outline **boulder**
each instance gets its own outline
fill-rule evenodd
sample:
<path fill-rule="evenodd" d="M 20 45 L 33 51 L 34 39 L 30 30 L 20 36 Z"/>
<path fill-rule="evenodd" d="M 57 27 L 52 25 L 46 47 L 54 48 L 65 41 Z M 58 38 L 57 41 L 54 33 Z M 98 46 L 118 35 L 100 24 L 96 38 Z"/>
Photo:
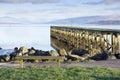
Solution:
<path fill-rule="evenodd" d="M 48 51 L 36 50 L 35 49 L 35 54 L 34 52 L 33 56 L 51 56 L 50 52 Z"/>
<path fill-rule="evenodd" d="M 31 55 L 32 53 L 32 55 L 35 54 L 35 50 L 31 50 L 27 53 Z"/>
<path fill-rule="evenodd" d="M 14 49 L 14 53 L 13 51 L 10 55 L 10 60 L 15 60 L 15 58 L 19 52 L 18 48 L 16 46 Z"/>
<path fill-rule="evenodd" d="M 59 56 L 59 54 L 55 51 L 52 50 L 49 52 L 51 56 Z"/>
<path fill-rule="evenodd" d="M 88 54 L 83 54 L 85 55 L 81 56 L 82 57 L 85 59 L 89 59 L 90 55 Z"/>
<path fill-rule="evenodd" d="M 48 51 L 42 51 L 45 53 L 44 56 L 51 56 L 50 52 Z"/>
<path fill-rule="evenodd" d="M 90 56 L 94 56 L 98 54 L 101 54 L 102 53 L 100 49 L 93 48 L 89 50 L 89 52 Z"/>
<path fill-rule="evenodd" d="M 12 52 L 10 55 L 10 60 L 14 60 L 17 54 L 16 52 Z"/>
<path fill-rule="evenodd" d="M 60 56 L 66 56 L 67 54 L 66 50 L 64 49 L 60 49 L 59 52 Z"/>
<path fill-rule="evenodd" d="M 36 49 L 34 47 L 30 47 L 32 48 L 28 49 L 28 54 L 30 55 L 34 55 L 36 53 Z"/>
<path fill-rule="evenodd" d="M 115 54 L 115 57 L 118 59 L 120 59 L 120 53 L 116 53 L 118 54 Z"/>
<path fill-rule="evenodd" d="M 101 52 L 103 53 L 98 53 L 92 56 L 91 55 L 91 59 L 98 60 L 107 60 L 108 58 L 108 53 L 106 52 Z"/>
<path fill-rule="evenodd" d="M 28 54 L 24 54 L 23 56 L 30 56 Z"/>
<path fill-rule="evenodd" d="M 21 52 L 23 56 L 24 54 L 28 53 L 28 49 L 27 48 L 23 46 L 24 47 L 20 47 L 19 51 L 20 49 L 20 54 Z"/>
<path fill-rule="evenodd" d="M 18 52 L 16 56 L 23 56 L 23 55 L 20 51 L 19 54 Z"/>
<path fill-rule="evenodd" d="M 115 55 L 111 54 L 108 56 L 108 59 L 116 59 Z"/>
<path fill-rule="evenodd" d="M 1 59 L 5 61 L 9 61 L 10 60 L 10 56 L 8 55 L 1 55 L 0 58 Z"/>
<path fill-rule="evenodd" d="M 89 53 L 88 52 L 88 51 L 83 49 L 79 49 L 77 50 L 73 50 L 71 54 L 82 56 Z"/>
<path fill-rule="evenodd" d="M 80 57 L 81 56 L 71 54 L 71 55 L 66 56 L 69 61 L 69 59 L 74 60 L 84 60 L 86 58 Z"/>
<path fill-rule="evenodd" d="M 10 60 L 10 56 L 6 55 L 8 56 L 5 56 L 5 61 L 9 61 Z"/>
<path fill-rule="evenodd" d="M 35 50 L 34 56 L 40 56 L 41 50 Z"/>
<path fill-rule="evenodd" d="M 18 52 L 19 51 L 18 47 L 15 47 L 14 50 L 14 52 Z"/>

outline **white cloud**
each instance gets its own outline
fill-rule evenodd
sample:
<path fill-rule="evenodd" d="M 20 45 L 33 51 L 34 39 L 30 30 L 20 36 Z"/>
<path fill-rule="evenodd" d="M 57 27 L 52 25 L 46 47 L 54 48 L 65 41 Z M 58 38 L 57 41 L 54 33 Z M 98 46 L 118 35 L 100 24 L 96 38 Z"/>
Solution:
<path fill-rule="evenodd" d="M 76 12 L 80 10 L 75 9 L 74 11 L 74 7 L 59 6 L 53 5 L 38 5 L 26 4 L 22 4 L 22 6 L 18 4 L 15 5 L 13 6 L 14 5 L 10 6 L 6 7 L 6 6 L 1 10 L 5 11 L 6 11 L 6 12 L 3 17 L 7 16 L 14 19 L 19 19 L 15 21 L 18 22 L 16 21 L 20 21 L 20 23 L 28 22 L 28 23 L 32 22 L 30 23 L 41 23 L 48 22 L 54 20 L 68 18 L 72 17 L 81 16 L 79 15 L 82 13 Z M 7 20 L 6 18 L 6 21 L 10 21 L 9 19 Z M 12 19 L 11 21 L 13 21 Z"/>
<path fill-rule="evenodd" d="M 4 4 L 0 5 L 0 11 L 2 11 L 1 15 L 0 15 L 1 17 L 5 17 L 7 16 L 11 18 L 12 19 L 16 19 L 14 20 L 6 19 L 6 22 L 10 22 L 8 21 L 19 23 L 44 23 L 49 22 L 55 20 L 68 18 L 77 17 L 88 16 L 105 15 L 111 15 L 115 13 L 113 10 L 109 11 L 108 11 L 104 9 L 110 7 L 110 4 L 109 6 L 103 5 L 97 5 L 93 6 L 89 5 L 85 5 L 81 3 L 81 5 L 71 6 L 67 6 L 70 4 L 62 5 L 60 5 L 65 3 L 46 4 L 35 4 L 25 3 L 23 4 Z M 68 2 L 63 1 L 66 3 Z M 75 5 L 75 3 L 72 4 Z M 1 18 L 0 22 L 2 20 Z"/>
<path fill-rule="evenodd" d="M 120 0 L 103 0 L 103 3 L 107 4 L 111 4 L 115 3 L 120 2 Z"/>
<path fill-rule="evenodd" d="M 28 2 L 29 3 L 54 3 L 60 1 L 58 0 L 0 0 L 0 2 L 7 3 L 24 3 Z"/>
<path fill-rule="evenodd" d="M 85 2 L 84 0 L 85 4 L 97 5 L 98 4 L 105 4 L 107 5 L 110 4 L 108 5 L 116 3 L 120 3 L 120 0 L 85 0 Z"/>

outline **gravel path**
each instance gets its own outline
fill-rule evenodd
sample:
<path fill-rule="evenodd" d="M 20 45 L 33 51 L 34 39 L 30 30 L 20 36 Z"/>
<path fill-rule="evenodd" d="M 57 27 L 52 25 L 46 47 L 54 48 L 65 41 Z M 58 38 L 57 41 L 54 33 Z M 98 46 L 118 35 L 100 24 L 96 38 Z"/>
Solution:
<path fill-rule="evenodd" d="M 87 62 L 81 62 L 77 63 L 65 64 L 61 64 L 68 67 L 75 66 L 81 66 L 85 67 L 83 66 L 88 67 L 104 67 L 108 68 L 106 67 L 113 68 L 120 68 L 120 60 L 116 59 L 118 60 L 111 60 L 101 61 Z"/>
<path fill-rule="evenodd" d="M 106 67 L 113 68 L 120 68 L 120 60 L 118 59 L 114 60 L 111 60 L 101 61 L 87 62 L 65 62 L 61 63 L 61 66 L 64 67 L 70 67 L 77 66 L 90 67 L 104 67 L 108 68 Z M 46 67 L 50 66 L 54 66 L 57 64 L 54 62 L 41 62 L 37 63 L 25 63 L 25 66 L 29 66 L 29 67 L 33 66 L 37 66 L 40 67 L 38 66 Z M 0 63 L 0 68 L 5 67 L 19 67 L 19 64 L 18 63 L 8 62 L 6 63 Z"/>

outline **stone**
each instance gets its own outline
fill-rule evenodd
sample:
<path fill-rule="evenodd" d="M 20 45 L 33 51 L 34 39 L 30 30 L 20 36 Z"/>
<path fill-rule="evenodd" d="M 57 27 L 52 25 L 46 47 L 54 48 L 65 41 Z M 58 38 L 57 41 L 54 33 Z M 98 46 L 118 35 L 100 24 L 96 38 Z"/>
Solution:
<path fill-rule="evenodd" d="M 35 52 L 35 50 L 31 50 L 27 53 L 30 54 L 34 54 Z"/>
<path fill-rule="evenodd" d="M 66 56 L 67 54 L 66 50 L 64 49 L 60 49 L 59 52 L 60 56 Z"/>
<path fill-rule="evenodd" d="M 16 46 L 14 49 L 14 53 L 13 51 L 10 55 L 10 60 L 15 60 L 15 58 L 19 52 L 18 48 Z"/>
<path fill-rule="evenodd" d="M 82 56 L 89 53 L 88 52 L 88 51 L 83 49 L 79 49 L 77 50 L 73 50 L 71 54 Z"/>
<path fill-rule="evenodd" d="M 115 59 L 117 58 L 113 55 L 109 55 L 108 58 L 109 59 Z"/>
<path fill-rule="evenodd" d="M 12 52 L 10 55 L 10 60 L 14 60 L 17 54 L 16 52 Z"/>
<path fill-rule="evenodd" d="M 71 55 L 72 54 L 72 50 L 70 50 L 69 52 L 68 50 L 68 55 Z"/>
<path fill-rule="evenodd" d="M 51 56 L 59 56 L 59 54 L 55 51 L 52 50 L 49 52 Z"/>
<path fill-rule="evenodd" d="M 90 55 L 88 54 L 84 54 L 82 57 L 86 59 L 89 59 Z"/>
<path fill-rule="evenodd" d="M 30 56 L 28 54 L 24 54 L 23 56 Z"/>
<path fill-rule="evenodd" d="M 99 50 L 101 49 L 97 49 L 93 48 L 89 50 L 89 52 L 90 56 L 94 56 L 98 54 L 99 54 L 103 53 Z"/>
<path fill-rule="evenodd" d="M 115 54 L 115 57 L 118 59 L 120 59 L 120 53 L 116 53 L 118 54 Z"/>
<path fill-rule="evenodd" d="M 14 51 L 14 52 L 18 52 L 19 51 L 17 46 L 16 48 L 15 46 Z"/>
<path fill-rule="evenodd" d="M 16 54 L 18 55 L 16 56 L 22 56 L 22 53 L 20 52 Z"/>
<path fill-rule="evenodd" d="M 106 52 L 101 52 L 103 53 L 98 53 L 92 56 L 91 55 L 91 59 L 96 60 L 107 60 L 108 58 L 108 53 Z"/>
<path fill-rule="evenodd" d="M 28 53 L 28 49 L 24 46 L 22 47 L 20 47 L 19 51 L 20 49 L 20 54 L 21 52 L 23 56 L 24 54 Z"/>
<path fill-rule="evenodd" d="M 86 58 L 80 57 L 81 56 L 70 54 L 72 55 L 68 55 L 67 57 L 69 61 L 69 59 L 74 60 L 84 60 Z"/>
<path fill-rule="evenodd" d="M 0 58 L 1 59 L 5 61 L 9 61 L 10 60 L 10 56 L 8 55 L 1 55 Z"/>
<path fill-rule="evenodd" d="M 7 55 L 5 58 L 5 61 L 9 61 L 10 60 L 10 56 Z"/>

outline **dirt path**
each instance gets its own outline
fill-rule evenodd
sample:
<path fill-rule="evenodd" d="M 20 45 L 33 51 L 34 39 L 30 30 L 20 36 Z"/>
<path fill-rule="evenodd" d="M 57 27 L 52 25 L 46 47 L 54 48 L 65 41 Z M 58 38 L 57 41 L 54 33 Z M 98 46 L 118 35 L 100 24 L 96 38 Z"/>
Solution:
<path fill-rule="evenodd" d="M 111 60 L 101 61 L 87 62 L 67 62 L 61 63 L 61 66 L 64 67 L 70 67 L 77 66 L 90 67 L 103 67 L 116 68 L 120 68 L 120 60 L 118 59 L 114 60 Z M 38 63 L 25 63 L 25 66 L 30 66 L 28 67 L 35 66 L 41 66 L 45 67 L 48 66 L 46 67 L 50 66 L 54 66 L 57 64 L 54 62 L 47 62 L 41 63 L 42 62 Z M 13 63 L 10 62 L 6 63 L 0 63 L 0 68 L 5 67 L 19 67 L 19 64 L 17 63 Z"/>
<path fill-rule="evenodd" d="M 111 60 L 101 61 L 87 62 L 83 62 L 75 63 L 67 64 L 63 64 L 63 65 L 68 67 L 75 66 L 79 66 L 92 67 L 103 67 L 116 68 L 120 68 L 120 60 L 116 59 L 118 60 Z"/>

